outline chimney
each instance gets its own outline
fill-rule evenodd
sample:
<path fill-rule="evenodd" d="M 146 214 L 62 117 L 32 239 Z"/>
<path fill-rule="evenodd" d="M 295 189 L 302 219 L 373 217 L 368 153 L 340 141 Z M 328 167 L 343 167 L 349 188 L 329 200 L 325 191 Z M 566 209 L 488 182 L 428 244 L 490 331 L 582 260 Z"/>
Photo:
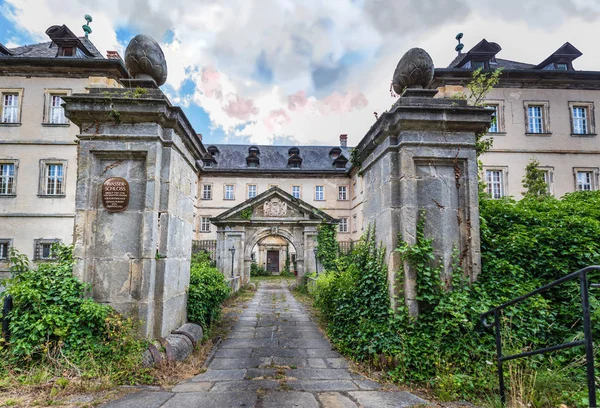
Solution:
<path fill-rule="evenodd" d="M 107 51 L 106 54 L 106 58 L 109 59 L 117 59 L 122 60 L 122 59 L 118 52 L 113 50 L 114 51 Z"/>
<path fill-rule="evenodd" d="M 340 147 L 345 148 L 347 147 L 347 134 L 340 134 L 340 138 L 339 136 L 340 142 Z"/>

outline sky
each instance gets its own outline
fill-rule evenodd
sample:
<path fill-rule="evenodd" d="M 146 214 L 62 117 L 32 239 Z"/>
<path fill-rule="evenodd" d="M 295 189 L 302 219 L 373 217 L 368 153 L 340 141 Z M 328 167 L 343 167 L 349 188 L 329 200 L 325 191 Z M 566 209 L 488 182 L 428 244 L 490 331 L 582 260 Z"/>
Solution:
<path fill-rule="evenodd" d="M 392 74 L 400 58 L 411 47 L 421 47 L 429 53 L 437 67 L 446 67 L 455 56 L 456 34 L 462 32 L 466 51 L 484 38 L 503 47 L 497 57 L 538 64 L 568 40 L 584 54 L 573 63 L 576 70 L 600 70 L 600 51 L 597 40 L 600 30 L 600 0 L 200 0 L 0 0 L 0 43 L 10 48 L 49 40 L 44 33 L 49 26 L 65 24 L 78 35 L 83 35 L 84 14 L 93 16 L 91 40 L 104 55 L 107 50 L 116 50 L 122 55 L 131 38 L 140 33 L 151 35 L 159 42 L 166 56 L 168 68 L 168 82 L 161 87 L 174 104 L 180 105 L 205 143 L 338 145 L 340 134 L 348 134 L 349 145 L 356 145 L 375 121 L 375 112 L 382 114 L 396 99 L 389 93 Z"/>

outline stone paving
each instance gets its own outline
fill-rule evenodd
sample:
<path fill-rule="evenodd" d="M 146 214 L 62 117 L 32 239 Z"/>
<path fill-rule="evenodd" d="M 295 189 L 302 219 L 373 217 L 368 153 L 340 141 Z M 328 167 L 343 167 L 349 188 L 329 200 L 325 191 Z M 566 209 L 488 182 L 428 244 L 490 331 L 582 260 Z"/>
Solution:
<path fill-rule="evenodd" d="M 370 408 L 405 407 L 428 403 L 422 399 L 403 391 L 384 391 L 380 385 L 348 370 L 348 363 L 340 354 L 333 350 L 328 340 L 323 336 L 302 305 L 294 298 L 284 282 L 263 282 L 253 298 L 242 311 L 229 337 L 220 344 L 206 372 L 176 386 L 170 391 L 145 391 L 132 394 L 103 406 L 109 408 L 143 407 L 148 408 L 231 408 L 236 407 L 278 408 L 283 407 L 322 408 Z"/>

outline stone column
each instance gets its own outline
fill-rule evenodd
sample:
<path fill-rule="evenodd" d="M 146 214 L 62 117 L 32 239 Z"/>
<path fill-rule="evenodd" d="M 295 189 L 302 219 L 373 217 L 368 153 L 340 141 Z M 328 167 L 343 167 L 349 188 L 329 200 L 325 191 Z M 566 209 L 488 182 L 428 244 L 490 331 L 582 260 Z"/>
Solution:
<path fill-rule="evenodd" d="M 376 239 L 384 245 L 387 251 L 389 287 L 392 304 L 396 305 L 397 297 L 402 296 L 411 314 L 418 315 L 416 271 L 406 263 L 402 263 L 396 250 L 399 238 L 413 245 L 415 240 L 420 213 L 425 217 L 425 237 L 432 238 L 437 261 L 443 266 L 442 279 L 449 289 L 455 259 L 472 282 L 480 272 L 480 257 L 477 160 L 475 148 L 476 133 L 487 131 L 491 120 L 490 111 L 480 107 L 467 106 L 466 101 L 434 98 L 436 90 L 426 89 L 433 79 L 433 63 L 427 53 L 420 49 L 411 49 L 400 61 L 394 75 L 394 89 L 402 95 L 389 111 L 382 114 L 356 148 L 366 186 L 363 208 L 366 223 L 376 226 Z"/>
<path fill-rule="evenodd" d="M 64 98 L 67 117 L 79 126 L 78 168 L 74 238 L 75 273 L 84 281 L 91 284 L 93 298 L 142 321 L 141 332 L 146 337 L 163 337 L 186 322 L 186 290 L 189 283 L 193 213 L 196 190 L 193 186 L 198 178 L 196 161 L 201 159 L 204 148 L 180 108 L 172 106 L 166 97 L 157 87 L 166 80 L 166 66 L 162 56 L 165 78 L 150 71 L 150 79 L 128 81 L 129 89 L 91 89 L 89 94 L 75 94 Z M 102 192 L 107 180 L 114 177 L 123 178 L 129 187 L 128 202 L 115 207 L 106 202 L 107 194 Z M 160 68 L 162 52 L 157 58 L 156 49 L 146 48 L 144 54 L 154 62 L 152 69 Z M 153 46 L 147 36 L 140 44 L 146 47 L 159 47 L 155 42 Z M 127 66 L 134 77 L 139 73 L 132 64 Z M 127 58 L 135 52 L 128 47 Z"/>

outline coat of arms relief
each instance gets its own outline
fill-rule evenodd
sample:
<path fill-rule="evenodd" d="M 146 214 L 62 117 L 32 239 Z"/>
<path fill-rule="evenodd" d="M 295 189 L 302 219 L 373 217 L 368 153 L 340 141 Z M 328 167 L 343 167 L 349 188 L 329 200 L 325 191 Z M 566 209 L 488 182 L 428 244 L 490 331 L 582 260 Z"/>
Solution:
<path fill-rule="evenodd" d="M 274 198 L 264 203 L 263 209 L 264 211 L 264 215 L 270 217 L 281 217 L 287 215 L 287 204 L 278 198 Z"/>

